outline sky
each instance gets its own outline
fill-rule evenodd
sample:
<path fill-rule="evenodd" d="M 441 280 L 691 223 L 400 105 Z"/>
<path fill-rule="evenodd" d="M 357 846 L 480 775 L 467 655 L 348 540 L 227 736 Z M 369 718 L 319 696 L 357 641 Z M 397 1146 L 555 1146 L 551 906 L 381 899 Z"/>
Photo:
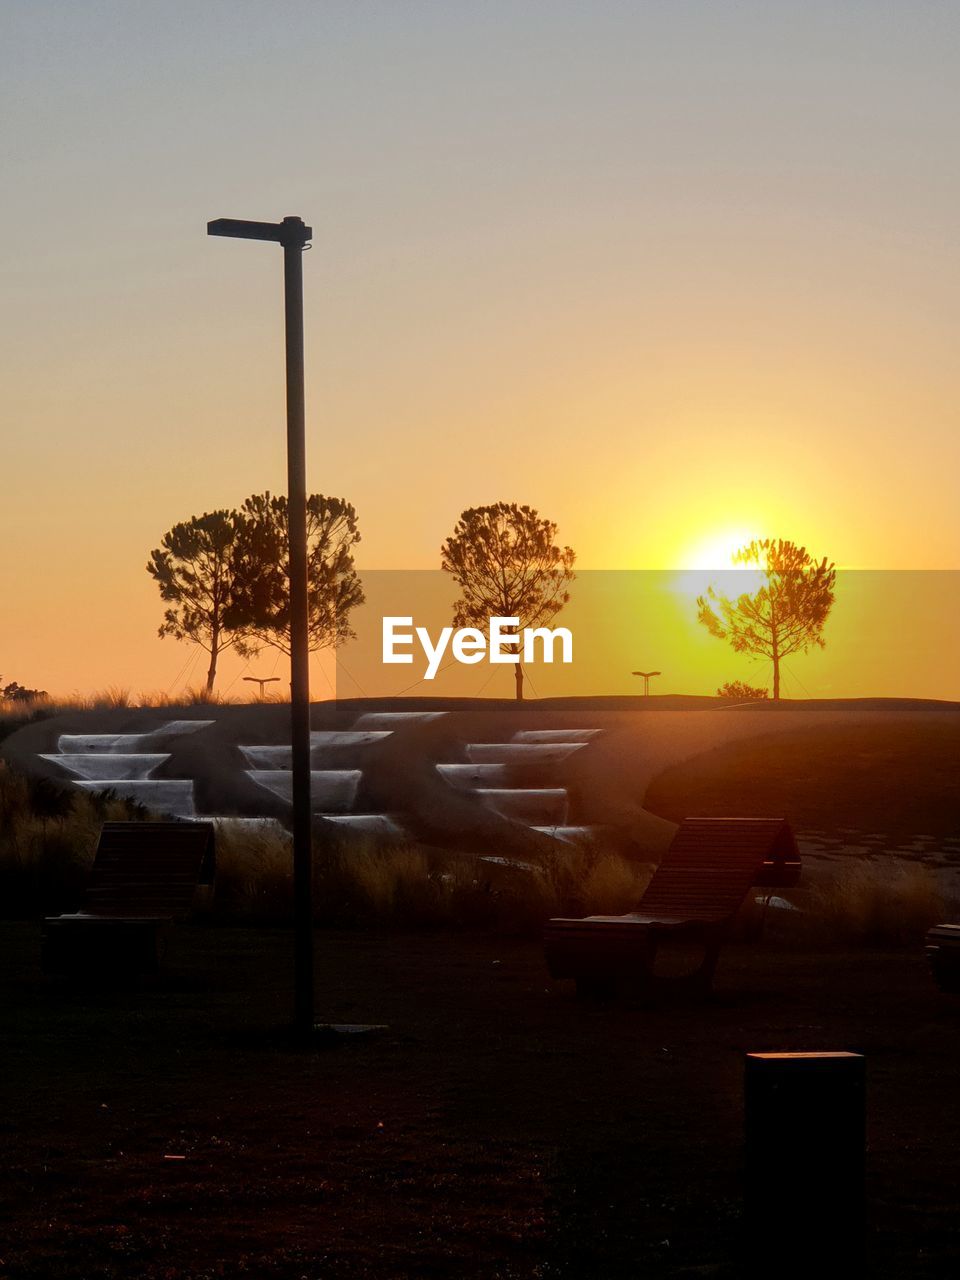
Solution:
<path fill-rule="evenodd" d="M 957 247 L 960 12 L 950 3 L 544 0 L 264 3 L 7 0 L 0 7 L 0 341 L 4 373 L 0 412 L 0 676 L 60 692 L 175 690 L 190 653 L 156 634 L 162 607 L 144 563 L 174 522 L 285 485 L 279 254 L 274 246 L 207 239 L 208 218 L 302 216 L 315 230 L 305 267 L 309 487 L 349 498 L 359 510 L 361 569 L 436 570 L 440 545 L 463 508 L 499 500 L 528 502 L 554 521 L 586 571 L 692 568 L 748 535 L 792 537 L 849 570 L 960 570 L 956 477 L 960 472 L 960 264 Z M 889 670 L 877 673 L 877 693 L 901 688 Z"/>

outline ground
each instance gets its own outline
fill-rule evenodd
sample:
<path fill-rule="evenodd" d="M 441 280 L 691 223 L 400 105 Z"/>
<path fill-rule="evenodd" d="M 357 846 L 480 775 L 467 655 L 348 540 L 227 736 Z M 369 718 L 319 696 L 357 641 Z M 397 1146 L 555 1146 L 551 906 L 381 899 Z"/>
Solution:
<path fill-rule="evenodd" d="M 585 1006 L 547 977 L 537 941 L 486 935 L 317 933 L 317 1009 L 330 1020 L 387 1022 L 383 1035 L 331 1049 L 298 1052 L 279 1032 L 290 1006 L 290 940 L 285 930 L 182 926 L 163 982 L 144 990 L 95 991 L 42 979 L 36 922 L 0 923 L 0 1125 L 6 1157 L 0 1170 L 0 1280 L 196 1280 L 240 1276 L 324 1280 L 466 1277 L 493 1279 L 740 1276 L 743 1054 L 758 1049 L 858 1049 L 868 1056 L 869 1276 L 893 1280 L 953 1277 L 960 1267 L 960 1233 L 953 1190 L 960 1182 L 960 1118 L 956 1085 L 960 1046 L 960 999 L 936 991 L 919 944 L 904 950 L 824 949 L 795 913 L 775 913 L 761 943 L 726 948 L 710 1002 L 637 1008 Z M 373 781 L 420 796 L 425 810 L 460 834 L 465 811 L 436 782 L 432 765 L 454 728 L 465 741 L 496 738 L 504 714 L 513 728 L 545 714 L 609 729 L 564 770 L 576 821 L 613 825 L 639 857 L 661 852 L 676 818 L 692 813 L 785 813 L 801 832 L 806 884 L 851 858 L 895 857 L 955 878 L 958 855 L 956 756 L 960 743 L 960 712 L 955 704 L 876 703 L 802 704 L 781 708 L 674 707 L 650 701 L 546 708 L 458 709 Z M 784 1239 L 816 1228 L 788 1210 Z"/>
<path fill-rule="evenodd" d="M 389 1023 L 380 1037 L 317 1052 L 296 1051 L 274 1035 L 289 1006 L 289 937 L 282 931 L 182 927 L 163 984 L 146 991 L 93 992 L 45 982 L 38 971 L 39 928 L 25 923 L 0 924 L 3 1066 L 0 1088 L 5 1155 L 0 1176 L 0 1275 L 6 1280 L 161 1280 L 247 1275 L 296 1278 L 736 1276 L 740 1199 L 743 1053 L 760 1048 L 856 1048 L 868 1054 L 871 1276 L 947 1277 L 960 1265 L 955 1189 L 960 1178 L 956 1064 L 960 1055 L 960 1001 L 934 989 L 921 951 L 812 951 L 779 920 L 761 943 L 727 948 L 711 1002 L 630 1009 L 583 1006 L 547 978 L 536 942 L 486 936 L 317 934 L 318 1008 L 332 1019 Z"/>

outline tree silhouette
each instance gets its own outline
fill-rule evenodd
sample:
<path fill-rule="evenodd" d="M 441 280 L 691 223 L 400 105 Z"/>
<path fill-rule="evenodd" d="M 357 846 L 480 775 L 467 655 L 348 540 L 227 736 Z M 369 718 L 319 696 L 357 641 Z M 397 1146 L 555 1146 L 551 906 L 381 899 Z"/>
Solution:
<path fill-rule="evenodd" d="M 286 498 L 268 493 L 248 497 L 240 511 L 242 526 L 237 549 L 233 597 L 227 616 L 227 625 L 253 640 L 290 654 L 289 565 Z M 314 494 L 307 499 L 309 645 L 312 652 L 328 647 L 336 647 L 355 634 L 348 623 L 351 611 L 365 600 L 361 582 L 354 568 L 353 548 L 360 540 L 356 509 L 343 499 Z"/>
<path fill-rule="evenodd" d="M 177 524 L 164 535 L 160 548 L 153 550 L 146 568 L 158 585 L 162 599 L 168 603 L 159 632 L 161 638 L 169 636 L 197 644 L 209 653 L 209 662 L 205 690 L 207 697 L 212 696 L 220 653 L 232 648 L 245 657 L 255 651 L 255 646 L 242 632 L 228 625 L 227 616 L 235 592 L 236 551 L 245 521 L 234 511 L 218 510 Z"/>
<path fill-rule="evenodd" d="M 773 699 L 780 699 L 780 665 L 783 659 L 814 646 L 824 647 L 822 631 L 833 603 L 836 571 L 833 563 L 814 561 L 806 549 L 786 540 L 766 539 L 752 542 L 735 553 L 734 564 L 758 565 L 764 579 L 763 585 L 753 594 L 746 592 L 733 600 L 709 588 L 707 594 L 698 598 L 698 620 L 717 638 L 729 640 L 735 651 L 759 655 L 771 659 L 773 666 Z"/>
<path fill-rule="evenodd" d="M 474 627 L 488 634 L 490 617 L 518 617 L 520 628 L 542 626 L 555 617 L 570 598 L 565 586 L 573 579 L 574 550 L 556 544 L 557 526 L 527 505 L 501 503 L 463 511 L 452 535 L 441 546 L 442 568 L 452 576 L 463 592 L 454 607 L 454 626 Z M 523 699 L 523 669 L 518 659 L 515 670 L 517 700 Z"/>
<path fill-rule="evenodd" d="M 25 703 L 46 700 L 49 696 L 47 691 L 25 687 L 14 681 L 4 686 L 0 683 L 0 701 L 6 701 L 18 703 Z"/>

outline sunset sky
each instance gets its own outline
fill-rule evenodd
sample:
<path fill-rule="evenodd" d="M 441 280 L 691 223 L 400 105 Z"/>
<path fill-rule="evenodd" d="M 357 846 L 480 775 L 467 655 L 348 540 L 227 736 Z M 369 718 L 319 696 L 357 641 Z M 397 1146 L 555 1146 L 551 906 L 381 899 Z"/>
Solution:
<path fill-rule="evenodd" d="M 189 653 L 155 637 L 162 606 L 143 564 L 174 522 L 285 484 L 279 253 L 274 246 L 208 240 L 208 218 L 302 216 L 315 230 L 306 262 L 309 487 L 349 498 L 360 512 L 362 569 L 437 569 L 440 545 L 464 507 L 503 500 L 531 503 L 556 522 L 584 570 L 689 569 L 721 557 L 743 536 L 790 536 L 848 569 L 959 570 L 960 259 L 957 250 L 960 11 L 945 4 L 513 0 L 489 3 L 259 3 L 8 0 L 0 12 L 2 444 L 0 522 L 0 676 L 64 693 L 121 685 L 134 691 L 174 689 Z M 893 649 L 919 654 L 918 692 L 960 697 L 954 673 L 938 682 L 936 629 L 920 648 L 899 607 L 888 614 L 891 661 L 871 672 L 874 693 L 907 693 Z M 717 640 L 688 638 L 719 656 L 681 666 L 670 690 L 709 692 L 725 670 Z M 852 650 L 846 667 L 812 678 L 814 693 L 864 692 L 865 673 Z M 616 691 L 635 691 L 617 667 Z"/>

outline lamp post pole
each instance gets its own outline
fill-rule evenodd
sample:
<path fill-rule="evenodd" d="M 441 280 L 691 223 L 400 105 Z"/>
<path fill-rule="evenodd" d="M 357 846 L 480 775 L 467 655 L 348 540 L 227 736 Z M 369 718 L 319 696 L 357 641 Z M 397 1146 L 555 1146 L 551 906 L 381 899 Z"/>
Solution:
<path fill-rule="evenodd" d="M 271 241 L 283 246 L 284 264 L 288 493 L 289 586 L 291 675 L 292 812 L 294 881 L 294 967 L 295 971 L 294 1026 L 297 1033 L 308 1037 L 314 1030 L 314 1010 L 311 799 L 310 792 L 310 718 L 306 484 L 304 401 L 304 361 L 302 255 L 313 233 L 298 217 L 285 217 L 281 223 L 265 223 L 222 218 L 208 223 L 208 235 Z"/>
<path fill-rule="evenodd" d="M 302 258 L 309 231 L 299 218 L 285 218 L 283 226 L 289 229 L 283 241 L 284 257 L 288 485 L 288 515 L 291 671 L 291 725 L 294 881 L 295 994 L 294 1020 L 296 1032 L 308 1035 L 313 1031 L 314 1003 L 311 801 L 307 535 L 304 397 L 304 356 Z"/>
<path fill-rule="evenodd" d="M 630 674 L 642 677 L 644 682 L 644 697 L 650 697 L 650 681 L 651 677 L 658 676 L 663 673 L 659 671 L 652 671 L 648 672 L 640 671 L 635 671 Z"/>
<path fill-rule="evenodd" d="M 265 694 L 264 692 L 266 683 L 277 682 L 279 677 L 272 676 L 270 677 L 243 677 L 244 682 L 256 683 L 259 687 L 259 700 L 263 701 Z"/>

